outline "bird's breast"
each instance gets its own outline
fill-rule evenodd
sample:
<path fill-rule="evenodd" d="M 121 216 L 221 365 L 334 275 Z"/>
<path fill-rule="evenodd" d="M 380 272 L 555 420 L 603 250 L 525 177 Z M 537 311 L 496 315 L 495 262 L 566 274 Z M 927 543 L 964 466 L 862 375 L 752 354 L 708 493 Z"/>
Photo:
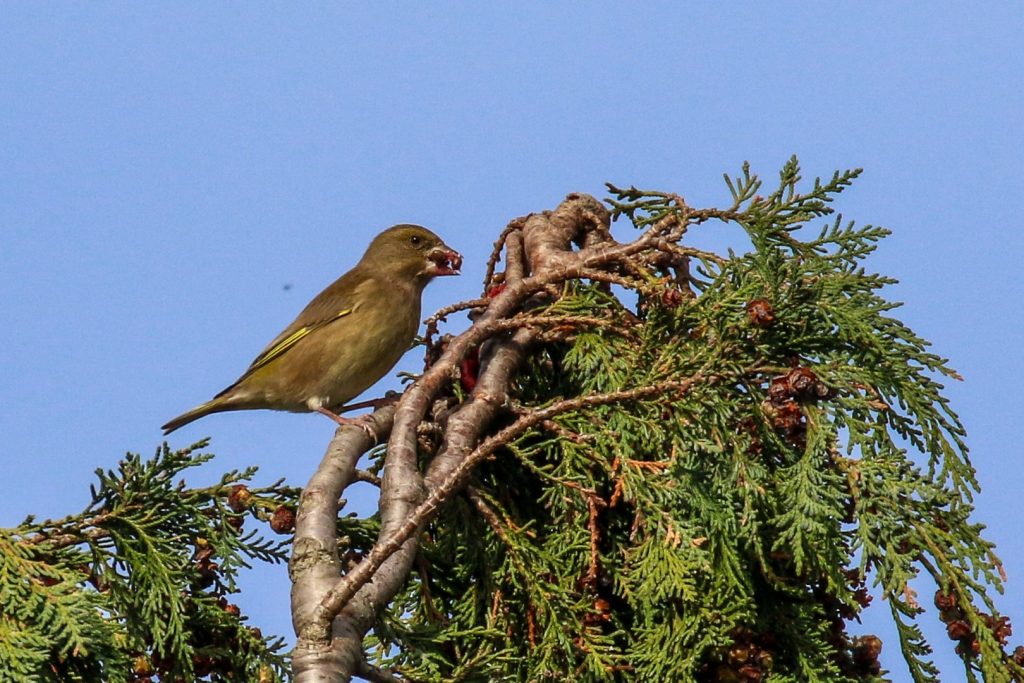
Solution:
<path fill-rule="evenodd" d="M 320 405 L 338 407 L 362 393 L 391 370 L 411 345 L 418 327 L 419 307 L 411 307 L 398 302 L 378 301 L 361 304 L 349 315 L 329 325 L 322 356 L 316 364 L 321 368 L 322 375 L 313 381 L 311 400 L 321 401 Z"/>

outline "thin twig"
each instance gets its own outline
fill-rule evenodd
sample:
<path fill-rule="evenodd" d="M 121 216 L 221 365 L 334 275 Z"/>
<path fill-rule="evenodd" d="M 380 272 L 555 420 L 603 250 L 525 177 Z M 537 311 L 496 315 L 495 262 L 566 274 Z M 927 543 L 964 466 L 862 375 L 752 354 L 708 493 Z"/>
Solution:
<path fill-rule="evenodd" d="M 501 520 L 497 514 L 483 498 L 477 489 L 470 485 L 466 490 L 466 496 L 482 515 L 495 534 L 508 546 L 513 547 L 506 530 Z"/>
<path fill-rule="evenodd" d="M 379 488 L 381 485 L 381 479 L 376 475 L 366 470 L 360 469 L 356 469 L 353 477 L 354 481 L 358 481 L 371 484 Z"/>
<path fill-rule="evenodd" d="M 596 495 L 591 495 L 587 497 L 588 509 L 588 525 L 590 540 L 590 563 L 585 578 L 586 582 L 593 584 L 597 580 L 599 569 L 599 554 L 600 528 L 598 521 L 599 507 L 604 507 L 608 504 Z"/>
<path fill-rule="evenodd" d="M 491 302 L 492 298 L 477 298 L 463 301 L 448 305 L 439 309 L 424 321 L 427 331 L 427 336 L 429 336 L 432 329 L 435 334 L 437 330 L 437 324 L 447 318 L 447 316 L 460 311 L 484 308 Z"/>
<path fill-rule="evenodd" d="M 483 282 L 483 286 L 485 291 L 492 285 L 496 265 L 499 260 L 507 238 L 513 231 L 522 229 L 523 226 L 528 217 L 519 217 L 508 223 L 495 242 L 487 263 Z"/>
<path fill-rule="evenodd" d="M 372 683 L 402 683 L 405 679 L 399 678 L 390 670 L 380 668 L 373 665 L 364 659 L 359 662 L 357 671 L 358 675 Z"/>
<path fill-rule="evenodd" d="M 629 339 L 635 339 L 637 335 L 628 329 L 608 319 L 595 316 L 575 315 L 540 315 L 520 314 L 507 319 L 496 321 L 492 327 L 495 332 L 530 327 L 586 327 L 603 328 Z"/>

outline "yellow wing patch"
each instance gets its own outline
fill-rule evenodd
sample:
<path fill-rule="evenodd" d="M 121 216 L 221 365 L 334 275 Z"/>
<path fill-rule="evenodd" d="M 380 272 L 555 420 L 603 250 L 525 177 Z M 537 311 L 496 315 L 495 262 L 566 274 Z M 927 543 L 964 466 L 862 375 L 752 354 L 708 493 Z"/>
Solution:
<path fill-rule="evenodd" d="M 341 310 L 334 316 L 300 328 L 275 344 L 257 357 L 246 371 L 245 375 L 249 375 L 266 366 L 279 357 L 301 340 L 312 332 L 326 325 L 352 313 L 355 307 Z"/>

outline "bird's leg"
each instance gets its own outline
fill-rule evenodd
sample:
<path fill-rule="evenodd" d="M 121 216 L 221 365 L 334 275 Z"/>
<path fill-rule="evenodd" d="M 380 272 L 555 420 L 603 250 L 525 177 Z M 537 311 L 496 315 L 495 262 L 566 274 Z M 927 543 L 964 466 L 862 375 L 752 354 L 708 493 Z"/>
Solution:
<path fill-rule="evenodd" d="M 369 423 L 370 415 L 365 415 L 355 418 L 347 418 L 339 415 L 326 408 L 319 406 L 313 410 L 328 417 L 341 426 L 354 426 L 360 428 L 370 437 L 375 445 L 377 442 L 377 437 Z"/>
<path fill-rule="evenodd" d="M 383 397 L 346 405 L 337 409 L 338 414 L 366 408 L 378 409 L 396 402 L 401 398 L 401 394 L 393 391 L 389 391 Z"/>

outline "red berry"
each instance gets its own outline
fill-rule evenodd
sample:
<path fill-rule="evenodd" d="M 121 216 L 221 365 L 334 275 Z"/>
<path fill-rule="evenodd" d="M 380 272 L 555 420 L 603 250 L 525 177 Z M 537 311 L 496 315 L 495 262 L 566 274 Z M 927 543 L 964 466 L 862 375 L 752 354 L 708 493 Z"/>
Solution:
<path fill-rule="evenodd" d="M 480 365 L 479 356 L 479 349 L 478 347 L 471 350 L 463 359 L 460 365 L 460 383 L 464 391 L 468 393 L 473 391 L 477 383 Z"/>

